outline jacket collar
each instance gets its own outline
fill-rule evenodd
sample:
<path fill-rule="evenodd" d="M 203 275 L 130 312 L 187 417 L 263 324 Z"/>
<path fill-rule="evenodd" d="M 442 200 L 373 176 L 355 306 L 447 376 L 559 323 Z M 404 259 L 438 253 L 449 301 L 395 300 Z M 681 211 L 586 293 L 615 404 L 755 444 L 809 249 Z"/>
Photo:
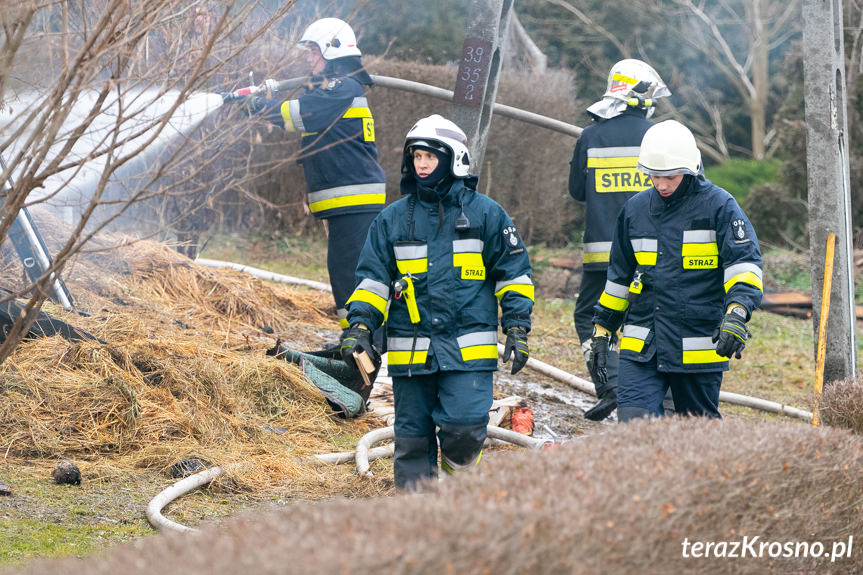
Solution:
<path fill-rule="evenodd" d="M 414 195 L 420 202 L 428 204 L 435 204 L 439 202 L 445 205 L 460 205 L 464 195 L 471 193 L 475 193 L 478 181 L 478 177 L 474 175 L 469 175 L 464 178 L 457 178 L 448 180 L 449 190 L 441 197 L 435 198 L 429 197 L 429 193 L 420 193 L 415 177 L 411 174 L 403 174 L 400 185 L 402 195 Z"/>
<path fill-rule="evenodd" d="M 668 210 L 672 210 L 676 209 L 691 197 L 703 190 L 702 183 L 706 181 L 702 176 L 696 176 L 686 175 L 678 188 L 670 198 L 663 198 L 654 186 L 647 191 L 650 195 L 650 214 L 656 215 Z"/>

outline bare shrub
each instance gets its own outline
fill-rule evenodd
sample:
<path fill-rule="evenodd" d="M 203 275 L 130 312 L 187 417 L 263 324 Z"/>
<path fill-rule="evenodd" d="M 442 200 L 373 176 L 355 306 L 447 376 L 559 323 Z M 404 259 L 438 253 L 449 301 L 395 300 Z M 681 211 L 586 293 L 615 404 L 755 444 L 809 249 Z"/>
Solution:
<path fill-rule="evenodd" d="M 858 434 L 863 434 L 863 383 L 858 379 L 847 379 L 842 381 L 838 381 L 825 386 L 818 408 L 822 423 L 827 426 L 848 429 Z"/>
<path fill-rule="evenodd" d="M 102 0 L 79 3 L 30 1 L 6 3 L 0 13 L 0 148 L 5 160 L 0 178 L 4 182 L 14 173 L 14 185 L 2 190 L 3 212 L 0 221 L 0 240 L 4 240 L 22 208 L 41 202 L 63 211 L 72 228 L 54 255 L 51 267 L 17 294 L 30 298 L 0 349 L 0 362 L 6 359 L 33 322 L 53 280 L 52 274 L 63 273 L 66 263 L 99 231 L 125 217 L 135 219 L 132 206 L 186 193 L 201 182 L 196 176 L 209 162 L 219 160 L 219 153 L 196 153 L 189 144 L 190 128 L 211 108 L 222 104 L 219 97 L 202 91 L 218 81 L 221 68 L 238 57 L 251 44 L 292 8 L 294 0 L 270 7 L 254 0 L 220 3 L 201 2 Z M 196 106 L 187 106 L 197 94 Z"/>
<path fill-rule="evenodd" d="M 603 434 L 544 451 L 500 454 L 485 459 L 480 473 L 440 484 L 435 493 L 365 501 L 342 501 L 297 505 L 279 512 L 245 516 L 207 527 L 202 535 L 149 538 L 82 563 L 79 559 L 30 565 L 28 573 L 94 574 L 171 572 L 179 564 L 187 574 L 252 572 L 257 573 L 584 573 L 748 573 L 859 572 L 863 567 L 863 555 L 858 552 L 831 563 L 829 557 L 771 557 L 765 549 L 760 557 L 699 559 L 682 557 L 683 541 L 739 542 L 757 537 L 756 543 L 821 542 L 829 554 L 833 543 L 857 534 L 863 491 L 858 475 L 863 461 L 863 439 L 845 432 L 784 422 L 673 420 L 639 422 L 618 426 Z"/>

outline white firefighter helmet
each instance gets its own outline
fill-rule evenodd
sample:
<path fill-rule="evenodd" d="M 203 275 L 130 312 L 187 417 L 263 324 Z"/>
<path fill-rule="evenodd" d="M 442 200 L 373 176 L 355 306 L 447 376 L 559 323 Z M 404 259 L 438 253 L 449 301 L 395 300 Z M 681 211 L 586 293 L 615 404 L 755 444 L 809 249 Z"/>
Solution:
<path fill-rule="evenodd" d="M 464 177 L 468 175 L 470 166 L 467 137 L 463 131 L 453 122 L 437 114 L 433 114 L 416 122 L 406 135 L 401 172 L 410 174 L 410 166 L 412 161 L 412 152 L 410 148 L 414 145 L 421 145 L 437 149 L 442 146 L 451 158 L 451 172 L 456 177 Z"/>
<path fill-rule="evenodd" d="M 298 43 L 300 47 L 307 47 L 310 43 L 318 46 L 324 59 L 328 61 L 348 56 L 361 56 L 354 31 L 345 21 L 337 18 L 324 18 L 316 21 L 307 27 Z"/>
<path fill-rule="evenodd" d="M 641 143 L 637 167 L 643 172 L 651 176 L 674 176 L 682 173 L 697 176 L 702 173 L 701 153 L 698 149 L 695 138 L 691 131 L 681 123 L 674 120 L 666 120 L 650 127 L 645 133 Z"/>
<path fill-rule="evenodd" d="M 643 61 L 635 59 L 625 59 L 616 63 L 609 72 L 606 92 L 600 100 L 589 107 L 588 112 L 601 118 L 608 119 L 616 116 L 623 112 L 628 106 L 647 109 L 647 117 L 653 115 L 655 99 L 670 96 L 671 92 L 654 69 Z"/>

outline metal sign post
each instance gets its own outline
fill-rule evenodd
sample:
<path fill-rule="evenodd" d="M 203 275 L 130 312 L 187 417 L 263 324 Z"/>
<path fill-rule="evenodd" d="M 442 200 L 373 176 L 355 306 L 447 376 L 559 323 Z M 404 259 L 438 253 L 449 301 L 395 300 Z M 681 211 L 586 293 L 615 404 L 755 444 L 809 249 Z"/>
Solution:
<path fill-rule="evenodd" d="M 496 94 L 502 61 L 501 53 L 514 0 L 472 0 L 454 94 L 451 119 L 463 129 L 468 138 L 471 163 L 471 172 L 478 175 L 481 171 Z"/>
<path fill-rule="evenodd" d="M 826 346 L 823 380 L 825 384 L 854 376 L 856 372 L 856 318 L 854 301 L 853 248 L 851 217 L 850 182 L 848 167 L 845 68 L 842 2 L 838 0 L 803 0 L 803 16 L 805 115 L 807 134 L 808 205 L 809 210 L 813 319 L 817 349 L 819 345 L 818 336 L 823 296 L 826 247 L 829 234 L 835 232 L 836 242 L 827 323 L 825 332 Z"/>

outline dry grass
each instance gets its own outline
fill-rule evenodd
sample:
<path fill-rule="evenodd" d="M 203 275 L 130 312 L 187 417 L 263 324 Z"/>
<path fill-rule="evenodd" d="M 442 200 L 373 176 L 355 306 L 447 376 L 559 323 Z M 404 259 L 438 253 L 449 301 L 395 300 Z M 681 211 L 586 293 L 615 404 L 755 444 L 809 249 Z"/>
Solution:
<path fill-rule="evenodd" d="M 195 456 L 233 470 L 221 484 L 250 491 L 297 490 L 306 483 L 312 498 L 334 493 L 357 494 L 379 492 L 380 484 L 359 491 L 347 485 L 352 479 L 342 471 L 310 473 L 303 463 L 304 456 L 340 450 L 335 446 L 353 440 L 380 422 L 337 420 L 321 394 L 294 365 L 264 355 L 278 336 L 288 339 L 300 350 L 320 347 L 319 331 L 337 329 L 330 295 L 265 283 L 239 271 L 203 267 L 161 244 L 113 237 L 101 240 L 115 249 L 83 255 L 64 277 L 79 306 L 93 310 L 85 317 L 47 305 L 45 310 L 107 342 L 72 343 L 58 337 L 26 341 L 0 368 L 0 444 L 7 458 L 41 458 L 62 456 L 86 461 L 90 480 L 121 466 L 166 469 L 182 458 Z M 13 285 L 19 275 L 14 265 L 7 265 L 6 283 Z"/>

